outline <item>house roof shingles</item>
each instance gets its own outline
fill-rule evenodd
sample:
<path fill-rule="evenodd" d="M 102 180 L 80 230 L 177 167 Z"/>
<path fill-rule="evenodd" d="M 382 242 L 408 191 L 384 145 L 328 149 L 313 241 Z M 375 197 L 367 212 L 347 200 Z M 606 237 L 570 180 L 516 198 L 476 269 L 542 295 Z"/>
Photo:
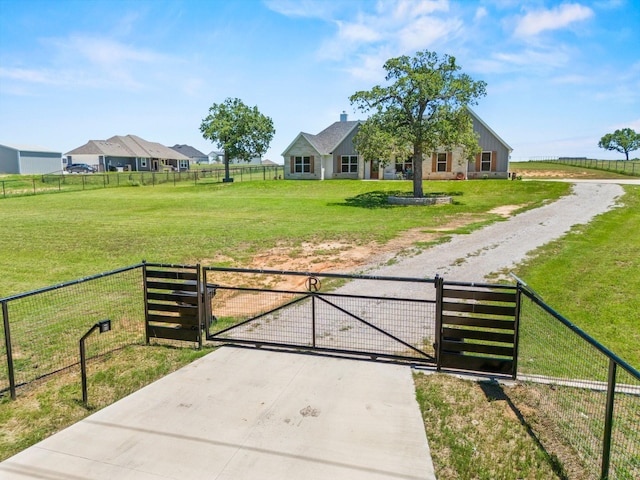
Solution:
<path fill-rule="evenodd" d="M 91 140 L 84 145 L 64 154 L 67 155 L 80 155 L 84 154 L 125 157 L 155 158 L 185 160 L 189 158 L 184 155 L 160 144 L 155 142 L 150 142 L 134 135 L 128 135 L 124 136 L 114 136 L 106 140 Z"/>
<path fill-rule="evenodd" d="M 177 144 L 169 148 L 190 158 L 206 158 L 207 155 L 193 147 L 185 144 L 181 145 Z"/>
<path fill-rule="evenodd" d="M 358 121 L 339 121 L 334 123 L 316 135 L 302 132 L 301 134 L 320 154 L 325 155 L 332 153 L 333 151 L 356 126 L 362 122 Z"/>

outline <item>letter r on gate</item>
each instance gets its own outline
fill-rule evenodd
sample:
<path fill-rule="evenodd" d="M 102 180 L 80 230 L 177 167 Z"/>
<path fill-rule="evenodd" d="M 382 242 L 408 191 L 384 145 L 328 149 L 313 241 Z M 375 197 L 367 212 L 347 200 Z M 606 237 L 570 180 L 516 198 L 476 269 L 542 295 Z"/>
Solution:
<path fill-rule="evenodd" d="M 310 291 L 317 291 L 321 288 L 321 284 L 318 278 L 314 277 L 309 277 L 307 280 L 307 290 Z"/>

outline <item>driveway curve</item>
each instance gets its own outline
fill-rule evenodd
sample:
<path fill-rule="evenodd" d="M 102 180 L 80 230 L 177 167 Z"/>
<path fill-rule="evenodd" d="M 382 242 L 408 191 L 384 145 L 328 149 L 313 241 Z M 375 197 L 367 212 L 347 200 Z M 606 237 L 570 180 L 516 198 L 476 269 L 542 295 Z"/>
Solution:
<path fill-rule="evenodd" d="M 616 207 L 618 198 L 624 193 L 622 186 L 616 183 L 602 182 L 573 182 L 572 193 L 546 205 L 515 215 L 507 220 L 495 223 L 471 233 L 454 235 L 449 242 L 434 246 L 415 256 L 398 260 L 394 265 L 378 266 L 366 270 L 370 275 L 433 278 L 438 274 L 447 280 L 454 281 L 482 282 L 490 274 L 512 269 L 526 258 L 533 250 L 558 238 L 570 231 L 573 226 L 588 223 L 596 216 Z"/>

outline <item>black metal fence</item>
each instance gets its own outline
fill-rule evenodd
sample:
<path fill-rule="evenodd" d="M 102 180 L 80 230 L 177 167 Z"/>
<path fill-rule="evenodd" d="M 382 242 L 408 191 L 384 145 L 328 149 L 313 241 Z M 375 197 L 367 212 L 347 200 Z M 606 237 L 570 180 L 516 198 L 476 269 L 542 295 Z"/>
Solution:
<path fill-rule="evenodd" d="M 17 388 L 79 364 L 79 340 L 86 331 L 98 322 L 107 319 L 111 320 L 111 331 L 107 334 L 90 337 L 87 342 L 87 358 L 93 358 L 131 344 L 144 344 L 144 302 L 142 288 L 141 269 L 142 263 L 117 270 L 38 290 L 1 299 L 3 325 L 0 355 L 5 361 L 6 369 L 0 369 L 0 393 L 9 391 L 13 399 Z"/>
<path fill-rule="evenodd" d="M 436 364 L 436 345 L 441 335 L 452 328 L 437 324 L 436 279 L 374 277 L 370 276 L 203 267 L 207 314 L 202 325 L 210 342 L 241 343 L 351 355 L 409 363 Z M 518 295 L 514 350 L 518 384 L 524 393 L 520 401 L 529 408 L 521 411 L 543 443 L 552 453 L 560 438 L 563 446 L 581 466 L 579 478 L 640 479 L 640 373 L 553 310 L 522 282 L 515 285 L 503 286 L 502 290 L 516 289 Z M 141 264 L 35 291 L 0 299 L 4 327 L 0 332 L 0 356 L 6 359 L 7 370 L 0 369 L 0 393 L 10 392 L 15 399 L 16 388 L 77 365 L 79 361 L 78 340 L 95 324 L 109 318 L 112 331 L 90 337 L 87 347 L 88 359 L 133 344 L 145 344 L 145 310 L 143 269 Z M 467 344 L 476 342 L 476 328 L 470 326 L 463 337 L 465 355 L 482 355 Z M 479 309 L 470 316 L 487 314 Z M 468 299 L 466 305 L 475 305 L 475 299 Z M 548 434 L 554 441 L 545 445 Z"/>
<path fill-rule="evenodd" d="M 636 160 L 603 160 L 583 158 L 561 158 L 543 160 L 544 162 L 582 167 L 592 169 L 614 172 L 632 176 L 640 176 L 640 161 Z"/>
<path fill-rule="evenodd" d="M 548 306 L 529 288 L 521 286 L 521 309 L 520 314 L 518 378 L 526 390 L 524 401 L 535 420 L 544 429 L 551 428 L 551 436 L 562 439 L 565 446 L 574 452 L 586 478 L 617 479 L 631 480 L 640 478 L 640 373 Z"/>
<path fill-rule="evenodd" d="M 61 192 L 129 186 L 154 186 L 164 184 L 178 185 L 187 182 L 198 184 L 217 183 L 222 182 L 225 176 L 224 169 L 220 168 L 203 168 L 183 171 L 149 172 L 119 172 L 80 174 L 65 174 L 59 173 L 4 180 L 0 180 L 0 198 Z M 284 175 L 284 167 L 280 165 L 249 165 L 243 166 L 230 166 L 230 176 L 236 181 L 283 179 Z"/>

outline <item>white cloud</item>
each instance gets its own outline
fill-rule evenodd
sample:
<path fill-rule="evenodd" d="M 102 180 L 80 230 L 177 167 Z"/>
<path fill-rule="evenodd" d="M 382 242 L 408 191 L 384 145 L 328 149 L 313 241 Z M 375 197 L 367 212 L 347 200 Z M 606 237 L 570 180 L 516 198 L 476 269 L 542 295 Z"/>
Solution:
<path fill-rule="evenodd" d="M 385 1 L 379 0 L 373 10 L 360 12 L 356 15 L 332 20 L 338 27 L 335 36 L 324 41 L 319 49 L 318 56 L 322 59 L 336 61 L 346 60 L 350 65 L 346 70 L 357 78 L 366 79 L 376 76 L 380 78 L 383 62 L 393 56 L 413 54 L 415 51 L 433 47 L 437 43 L 442 43 L 459 35 L 463 28 L 463 22 L 455 15 L 441 15 L 449 12 L 449 0 L 401 0 Z"/>
<path fill-rule="evenodd" d="M 381 35 L 379 31 L 367 25 L 361 24 L 351 24 L 338 21 L 339 31 L 339 37 L 343 40 L 354 43 L 368 43 L 377 41 L 381 39 Z"/>
<path fill-rule="evenodd" d="M 335 3 L 318 0 L 267 0 L 264 2 L 266 7 L 273 11 L 288 17 L 319 18 L 330 19 L 335 8 Z"/>
<path fill-rule="evenodd" d="M 477 21 L 487 16 L 488 14 L 488 12 L 486 8 L 484 7 L 479 7 L 476 11 L 475 13 L 474 20 Z"/>
<path fill-rule="evenodd" d="M 575 3 L 565 3 L 551 9 L 545 10 L 537 10 L 530 12 L 519 18 L 514 32 L 516 36 L 524 37 L 533 36 L 547 30 L 556 30 L 566 27 L 572 23 L 585 20 L 593 16 L 594 12 L 588 7 Z"/>
<path fill-rule="evenodd" d="M 432 17 L 425 16 L 417 19 L 400 30 L 397 34 L 401 50 L 409 52 L 426 48 L 445 38 L 451 38 L 457 35 L 463 29 L 463 23 L 461 20 L 454 18 L 445 21 Z"/>

